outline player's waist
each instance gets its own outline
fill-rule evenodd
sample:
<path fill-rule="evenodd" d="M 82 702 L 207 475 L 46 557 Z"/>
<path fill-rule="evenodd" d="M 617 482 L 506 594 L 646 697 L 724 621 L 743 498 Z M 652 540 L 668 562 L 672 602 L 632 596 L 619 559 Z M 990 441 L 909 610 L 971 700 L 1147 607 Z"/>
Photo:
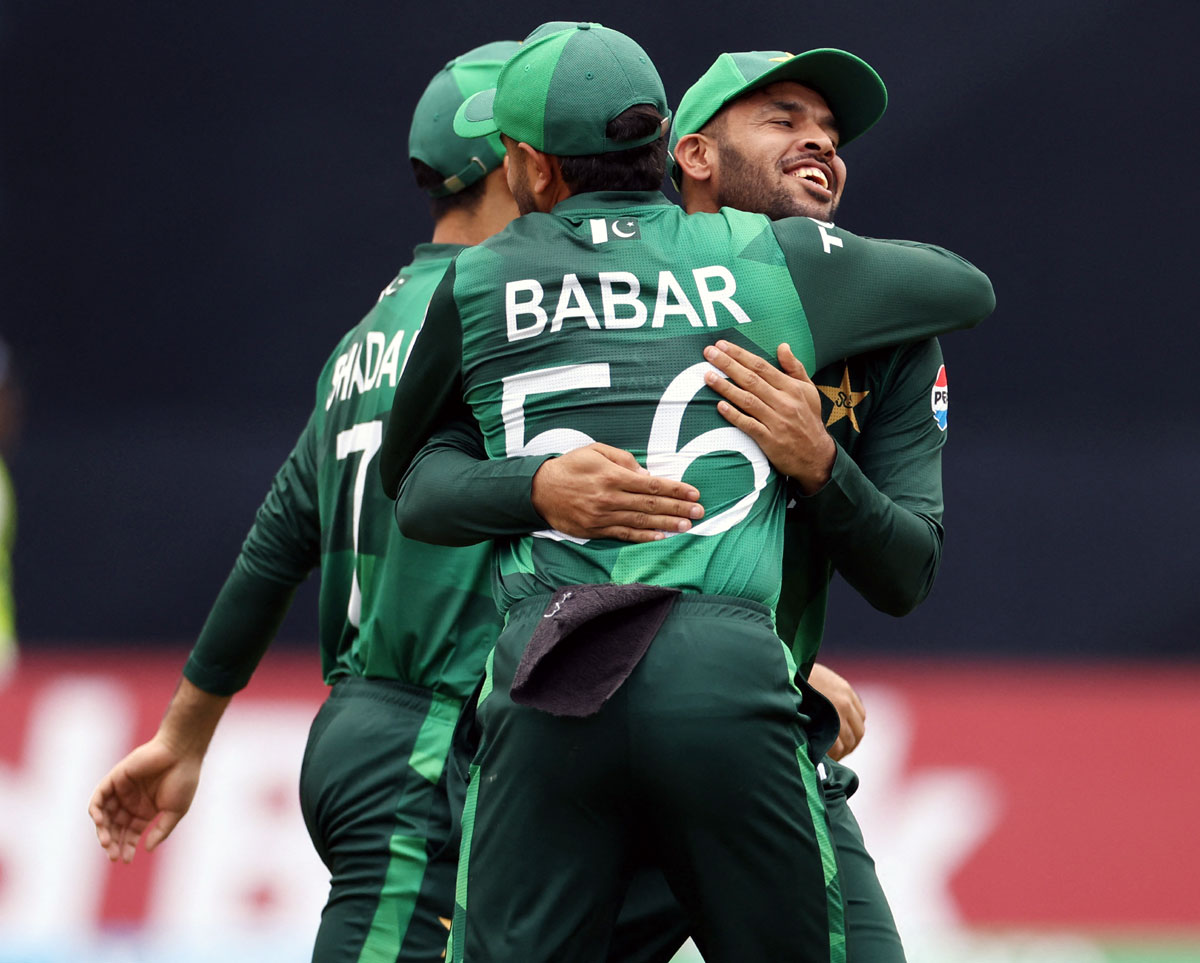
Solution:
<path fill-rule="evenodd" d="M 398 680 L 353 676 L 339 679 L 332 685 L 329 700 L 364 700 L 384 703 L 421 712 L 441 715 L 451 720 L 457 718 L 464 701 L 427 688 Z"/>
<path fill-rule="evenodd" d="M 770 608 L 754 600 L 725 595 L 711 595 L 692 593 L 681 593 L 673 602 L 669 617 L 674 620 L 695 618 L 710 621 L 724 619 L 757 622 L 773 632 L 774 623 Z M 521 599 L 515 602 L 508 611 L 508 626 L 513 627 L 521 623 L 532 623 L 540 619 L 554 597 L 553 593 L 539 593 Z"/>

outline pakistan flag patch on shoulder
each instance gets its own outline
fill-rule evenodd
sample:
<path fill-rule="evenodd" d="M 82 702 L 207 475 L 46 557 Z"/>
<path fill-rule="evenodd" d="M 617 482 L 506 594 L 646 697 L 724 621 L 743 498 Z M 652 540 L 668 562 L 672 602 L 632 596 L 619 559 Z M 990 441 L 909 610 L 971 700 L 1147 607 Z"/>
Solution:
<path fill-rule="evenodd" d="M 592 243 L 597 245 L 605 243 L 611 240 L 623 240 L 640 239 L 640 227 L 637 219 L 630 217 L 618 217 L 616 218 L 593 218 L 589 220 L 591 232 Z"/>

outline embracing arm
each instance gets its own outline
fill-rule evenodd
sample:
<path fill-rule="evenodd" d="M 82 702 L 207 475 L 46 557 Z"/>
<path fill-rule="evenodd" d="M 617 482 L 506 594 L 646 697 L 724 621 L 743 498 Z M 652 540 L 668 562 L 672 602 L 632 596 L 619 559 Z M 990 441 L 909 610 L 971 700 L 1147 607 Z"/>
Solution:
<path fill-rule="evenodd" d="M 922 340 L 977 325 L 995 309 L 995 298 L 990 279 L 969 262 L 944 248 L 910 241 L 870 239 L 804 218 L 787 218 L 772 223 L 803 305 L 816 356 L 815 370 L 835 360 L 883 347 Z"/>
<path fill-rule="evenodd" d="M 931 392 L 942 365 L 942 351 L 935 339 L 892 352 L 890 363 L 875 406 L 854 449 L 853 458 L 839 446 L 829 482 L 816 493 L 796 496 L 794 510 L 812 525 L 817 540 L 840 574 L 876 609 L 895 616 L 906 615 L 927 597 L 941 564 L 943 501 L 941 458 L 946 436 L 931 408 Z"/>
<path fill-rule="evenodd" d="M 695 487 L 648 474 L 629 453 L 597 442 L 558 456 L 540 455 L 489 460 L 475 421 L 462 419 L 441 428 L 416 457 L 404 479 L 396 508 L 397 523 L 407 537 L 439 544 L 464 545 L 499 537 L 518 536 L 549 528 L 580 538 L 607 537 L 636 542 L 662 539 L 664 530 L 686 531 L 692 521 L 703 516 Z"/>
<path fill-rule="evenodd" d="M 705 350 L 705 357 L 728 378 L 709 375 L 706 382 L 723 398 L 717 407 L 724 417 L 755 439 L 776 469 L 789 476 L 794 503 L 792 509 L 809 526 L 826 557 L 856 590 L 878 610 L 897 616 L 907 614 L 928 595 L 939 566 L 942 542 L 941 449 L 946 438 L 930 410 L 930 393 L 943 359 L 936 339 L 893 352 L 888 377 L 853 458 L 826 432 L 816 387 L 786 344 L 779 347 L 780 368 L 728 341 Z"/>
<path fill-rule="evenodd" d="M 910 509 L 877 488 L 839 445 L 830 482 L 814 495 L 797 497 L 795 510 L 805 512 L 834 567 L 873 607 L 889 615 L 902 616 L 910 612 L 929 594 L 940 564 L 943 528 L 933 517 Z"/>
<path fill-rule="evenodd" d="M 460 418 L 442 427 L 416 455 L 403 478 L 395 508 L 396 522 L 404 536 L 433 544 L 468 545 L 499 537 L 526 534 L 546 526 L 534 508 L 529 495 L 533 476 L 550 455 L 488 460 L 480 430 L 473 418 Z"/>
<path fill-rule="evenodd" d="M 854 460 L 826 431 L 818 390 L 786 343 L 778 351 L 779 367 L 729 341 L 720 341 L 705 350 L 705 358 L 727 377 L 710 374 L 705 380 L 722 398 L 717 408 L 725 418 L 754 438 L 777 470 L 789 476 L 793 499 L 787 531 L 805 538 L 788 547 L 785 581 L 797 597 L 785 593 L 777 613 L 781 634 L 803 646 L 797 657 L 812 660 L 823 631 L 827 582 L 831 563 L 874 607 L 894 615 L 905 615 L 927 595 L 940 564 L 942 499 L 940 457 L 945 435 L 932 410 L 930 393 L 941 369 L 942 354 L 935 339 L 890 353 L 890 365 L 865 434 L 856 445 Z M 820 663 L 812 664 L 808 681 L 831 701 L 839 714 L 841 732 L 829 755 L 838 760 L 853 750 L 864 736 L 865 708 L 851 684 Z"/>

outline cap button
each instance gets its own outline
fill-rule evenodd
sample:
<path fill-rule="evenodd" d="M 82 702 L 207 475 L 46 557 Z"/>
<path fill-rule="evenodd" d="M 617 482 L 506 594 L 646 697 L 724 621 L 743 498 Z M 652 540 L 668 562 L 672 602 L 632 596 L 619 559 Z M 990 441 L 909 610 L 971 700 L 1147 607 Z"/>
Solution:
<path fill-rule="evenodd" d="M 584 22 L 580 22 L 582 23 L 577 24 L 577 29 L 582 30 L 590 30 L 590 23 Z"/>

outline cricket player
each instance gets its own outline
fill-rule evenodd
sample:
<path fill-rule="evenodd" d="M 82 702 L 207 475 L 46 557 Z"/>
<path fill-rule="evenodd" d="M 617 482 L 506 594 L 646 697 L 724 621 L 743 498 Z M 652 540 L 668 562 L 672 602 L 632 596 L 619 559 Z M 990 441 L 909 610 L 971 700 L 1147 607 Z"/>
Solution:
<path fill-rule="evenodd" d="M 809 377 L 801 366 L 792 378 L 733 346 L 714 362 L 730 377 L 712 386 L 735 405 L 724 416 L 753 436 L 774 466 L 792 479 L 784 552 L 785 583 L 775 618 L 804 672 L 816 653 L 822 634 L 828 585 L 835 567 L 879 610 L 902 616 L 926 597 L 939 567 L 942 538 L 941 450 L 946 436 L 944 368 L 936 338 L 838 361 Z M 737 208 L 780 218 L 801 214 L 832 223 L 847 177 L 840 149 L 874 125 L 886 107 L 886 92 L 871 66 L 844 51 L 821 49 L 794 55 L 780 51 L 723 53 L 681 100 L 673 128 L 674 178 L 689 212 Z M 640 504 L 625 499 L 627 487 L 646 480 L 628 476 L 627 454 L 596 444 L 551 461 L 542 456 L 477 463 L 484 454 L 478 434 L 456 425 L 424 449 L 406 479 L 405 523 L 433 541 L 460 542 L 524 534 L 550 523 L 572 536 L 644 539 L 658 529 L 675 530 L 689 504 L 651 495 Z M 905 951 L 847 798 L 857 787 L 857 775 L 833 761 L 854 748 L 862 733 L 864 709 L 849 683 L 819 663 L 811 668 L 808 680 L 834 703 L 842 719 L 838 740 L 823 763 L 825 796 L 845 904 L 846 954 L 850 963 L 903 963 Z M 673 902 L 668 889 L 637 878 L 610 953 L 617 959 L 667 959 L 687 935 L 687 923 L 660 905 Z M 460 501 L 446 504 L 456 479 L 468 479 Z M 524 527 L 502 528 L 497 521 L 523 518 Z M 424 496 L 437 494 L 442 506 L 420 504 Z M 625 509 L 616 519 L 606 509 L 615 502 Z M 645 925 L 630 925 L 640 912 Z"/>
<path fill-rule="evenodd" d="M 704 519 L 682 534 L 634 545 L 568 538 L 552 530 L 501 547 L 496 588 L 508 620 L 493 652 L 478 709 L 482 734 L 466 805 L 453 943 L 455 960 L 601 960 L 632 868 L 647 852 L 665 872 L 707 960 L 843 959 L 841 902 L 815 764 L 832 741 L 812 742 L 806 724 L 824 701 L 802 680 L 773 630 L 772 608 L 778 600 L 785 483 L 750 437 L 725 423 L 706 393 L 721 375 L 696 354 L 714 357 L 734 343 L 763 358 L 794 354 L 808 370 L 854 353 L 973 325 L 995 304 L 987 277 L 948 251 L 909 242 L 870 241 L 801 217 L 778 221 L 727 209 L 715 215 L 686 215 L 660 195 L 668 114 L 660 81 L 646 53 L 626 36 L 596 24 L 547 24 L 535 31 L 502 70 L 495 90 L 470 99 L 458 113 L 460 133 L 502 132 L 508 152 L 508 180 L 523 216 L 495 238 L 459 256 L 435 295 L 395 403 L 397 411 L 423 410 L 429 430 L 465 407 L 479 421 L 490 457 L 565 451 L 594 441 L 628 450 L 654 474 L 682 480 L 689 472 L 705 495 Z M 416 429 L 386 436 L 380 462 L 385 484 L 393 493 L 416 450 Z"/>
<path fill-rule="evenodd" d="M 167 837 L 191 805 L 208 744 L 231 697 L 246 685 L 289 606 L 296 586 L 320 565 L 320 640 L 324 680 L 333 688 L 312 724 L 301 773 L 301 804 L 312 842 L 330 871 L 330 890 L 312 957 L 318 963 L 367 960 L 434 962 L 444 957 L 457 857 L 444 766 L 462 701 L 475 685 L 501 624 L 490 591 L 490 546 L 450 549 L 409 541 L 397 531 L 378 481 L 378 453 L 392 413 L 392 398 L 431 294 L 456 254 L 498 231 L 517 213 L 501 167 L 503 150 L 497 135 L 464 138 L 455 135 L 451 120 L 466 96 L 491 87 L 515 42 L 485 44 L 451 61 L 430 81 L 413 114 L 409 147 L 418 184 L 429 197 L 435 224 L 431 243 L 417 245 L 411 262 L 385 287 L 373 309 L 339 341 L 317 380 L 313 412 L 290 456 L 280 469 L 183 671 L 183 676 L 156 736 L 121 760 L 99 783 L 88 808 L 109 859 L 131 861 L 144 831 L 147 851 Z"/>
<path fill-rule="evenodd" d="M 834 568 L 876 608 L 894 615 L 905 615 L 927 596 L 939 568 L 942 540 L 941 454 L 946 432 L 945 370 L 937 339 L 883 349 L 839 360 L 812 377 L 824 405 L 824 419 L 799 406 L 786 443 L 803 457 L 787 459 L 763 425 L 740 414 L 749 399 L 771 410 L 771 386 L 757 382 L 760 397 L 748 399 L 731 386 L 743 372 L 717 361 L 730 378 L 715 387 L 739 412 L 731 420 L 752 434 L 773 462 L 791 478 L 792 507 L 786 515 L 783 584 L 776 626 L 805 674 L 814 663 L 823 633 L 829 582 Z M 682 98 L 673 129 L 672 157 L 684 204 L 689 211 L 716 211 L 725 206 L 758 211 L 776 219 L 801 214 L 832 223 L 845 185 L 847 169 L 838 149 L 873 125 L 885 107 L 869 65 L 842 51 L 819 49 L 793 56 L 783 51 L 724 53 Z M 823 787 L 845 901 L 846 956 L 850 963 L 905 963 L 904 951 L 891 911 L 847 799 L 857 789 L 857 775 L 831 758 L 825 758 Z"/>

